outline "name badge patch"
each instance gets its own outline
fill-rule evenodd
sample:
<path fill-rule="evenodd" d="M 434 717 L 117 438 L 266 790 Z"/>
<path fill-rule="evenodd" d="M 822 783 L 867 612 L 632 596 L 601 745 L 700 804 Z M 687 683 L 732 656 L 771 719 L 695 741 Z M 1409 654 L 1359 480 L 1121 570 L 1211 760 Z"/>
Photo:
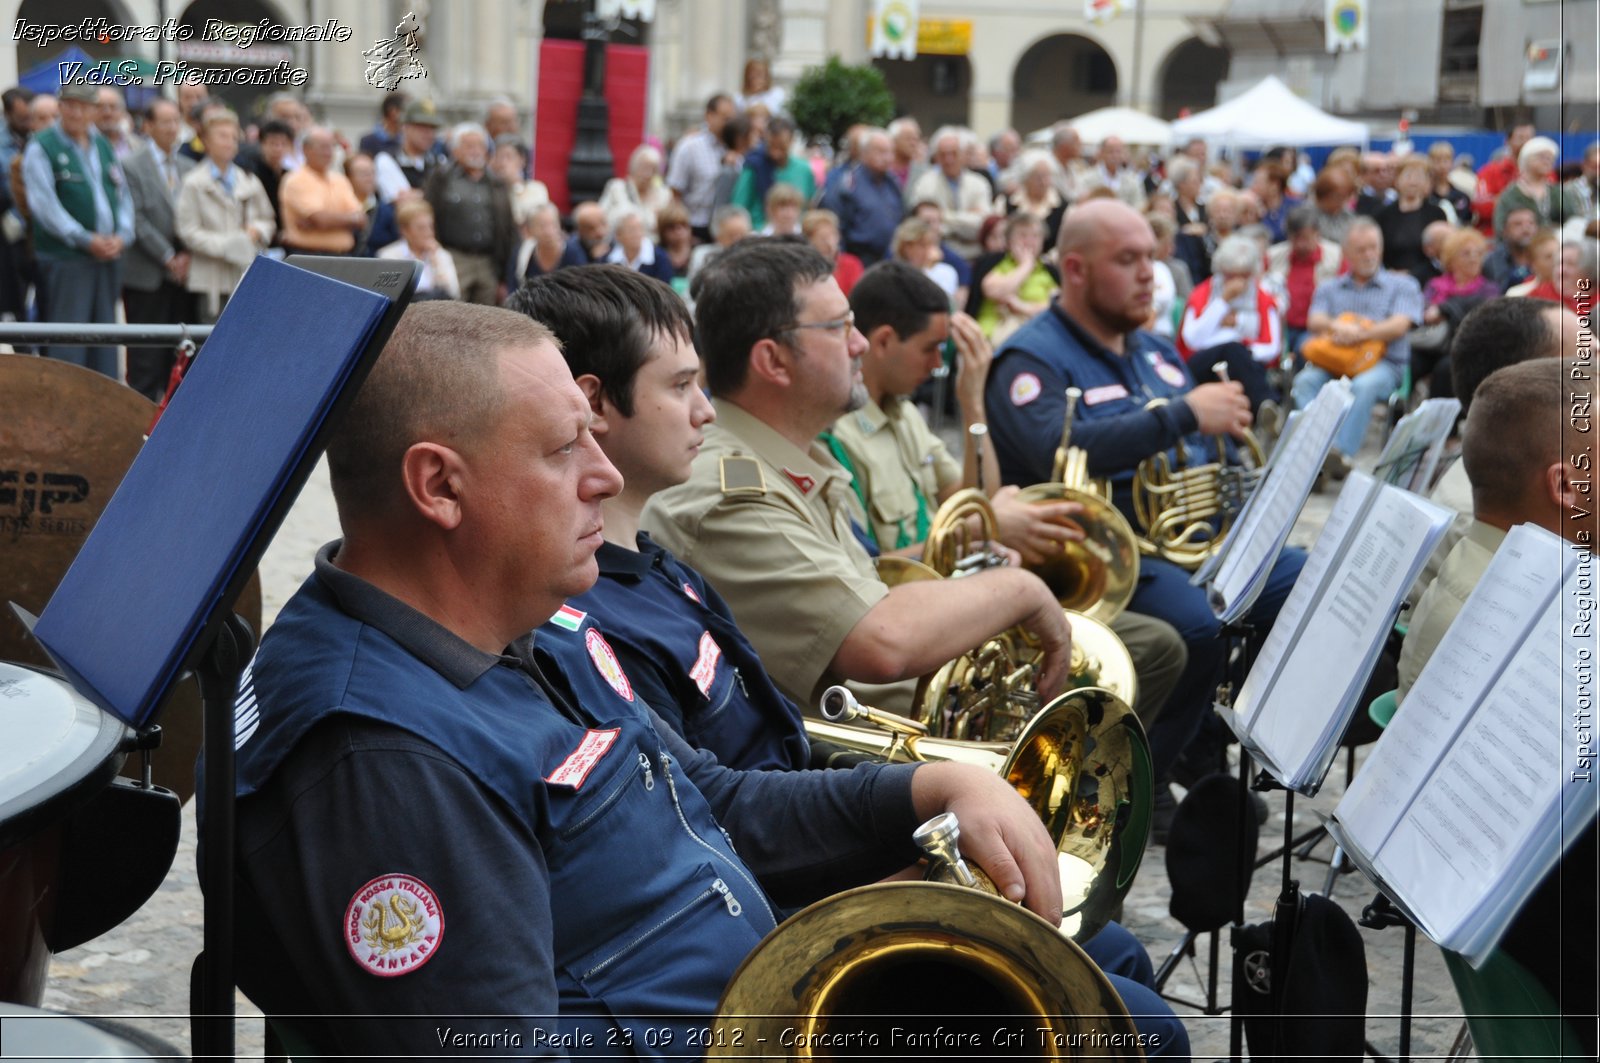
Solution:
<path fill-rule="evenodd" d="M 708 695 L 715 676 L 716 667 L 721 655 L 720 647 L 707 630 L 701 635 L 698 646 L 698 656 L 689 674 L 703 696 Z"/>
<path fill-rule="evenodd" d="M 369 973 L 379 977 L 396 977 L 417 970 L 437 953 L 444 929 L 442 907 L 435 892 L 419 879 L 406 874 L 392 873 L 372 879 L 357 890 L 347 907 L 343 924 L 345 943 L 352 958 Z"/>
<path fill-rule="evenodd" d="M 620 729 L 615 728 L 604 730 L 589 730 L 580 744 L 547 778 L 547 782 L 558 785 L 569 786 L 574 790 L 579 789 L 590 773 L 617 740 Z"/>
<path fill-rule="evenodd" d="M 1010 399 L 1014 406 L 1021 407 L 1026 405 L 1037 399 L 1042 391 L 1042 386 L 1038 377 L 1029 371 L 1018 374 L 1013 380 L 1009 392 Z"/>
<path fill-rule="evenodd" d="M 585 640 L 589 654 L 599 673 L 619 696 L 630 702 L 634 700 L 631 683 L 621 666 L 615 652 L 598 629 L 590 627 L 586 633 Z"/>
<path fill-rule="evenodd" d="M 1086 406 L 1093 406 L 1104 402 L 1128 397 L 1129 393 L 1122 384 L 1113 384 L 1090 389 L 1083 394 L 1083 401 Z"/>

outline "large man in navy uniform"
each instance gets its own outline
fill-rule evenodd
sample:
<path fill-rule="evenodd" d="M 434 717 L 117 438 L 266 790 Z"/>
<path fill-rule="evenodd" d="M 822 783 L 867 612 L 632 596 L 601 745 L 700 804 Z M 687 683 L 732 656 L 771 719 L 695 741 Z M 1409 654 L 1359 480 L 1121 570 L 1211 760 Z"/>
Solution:
<path fill-rule="evenodd" d="M 775 923 L 774 911 L 905 868 L 917 857 L 909 837 L 919 821 L 944 809 L 961 818 L 961 847 L 1012 896 L 1058 922 L 1062 892 L 1054 847 L 1040 819 L 999 776 L 968 765 L 867 766 L 836 772 L 735 772 L 685 744 L 639 698 L 604 635 L 587 622 L 576 626 L 577 654 L 546 653 L 527 634 L 595 580 L 603 504 L 621 482 L 593 438 L 591 410 L 544 327 L 508 310 L 436 301 L 408 309 L 329 446 L 329 467 L 344 538 L 319 552 L 315 570 L 265 634 L 236 705 L 239 986 L 286 1026 L 296 1054 L 401 1057 L 486 1044 L 533 1055 L 697 1053 L 695 1039 L 740 960 Z"/>
<path fill-rule="evenodd" d="M 1251 422 L 1250 405 L 1236 381 L 1193 385 L 1172 344 L 1141 328 L 1150 316 L 1155 238 L 1145 218 L 1121 203 L 1099 199 L 1074 208 L 1063 221 L 1058 241 L 1062 289 L 1052 306 L 1015 332 L 996 354 L 988 382 L 986 408 L 1004 483 L 1025 485 L 1049 480 L 1063 421 L 1067 387 L 1084 392 L 1075 414 L 1072 443 L 1087 452 L 1090 476 L 1111 478 L 1115 503 L 1132 518 L 1130 486 L 1138 463 L 1183 441 L 1190 454 L 1214 454 L 1214 435 L 1241 439 Z M 1142 557 L 1138 587 L 1129 608 L 1171 622 L 1189 645 L 1189 662 L 1164 712 L 1148 732 L 1158 779 L 1166 775 L 1202 724 L 1221 674 L 1225 645 L 1203 589 L 1189 585 L 1189 572 L 1162 559 Z M 1284 550 L 1248 620 L 1269 627 L 1305 561 L 1302 551 Z"/>

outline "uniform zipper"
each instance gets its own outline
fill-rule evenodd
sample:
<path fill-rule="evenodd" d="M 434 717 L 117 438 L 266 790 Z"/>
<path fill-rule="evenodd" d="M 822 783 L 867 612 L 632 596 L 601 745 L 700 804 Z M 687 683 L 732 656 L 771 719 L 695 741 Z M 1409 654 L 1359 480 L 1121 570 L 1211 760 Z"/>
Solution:
<path fill-rule="evenodd" d="M 651 764 L 647 754 L 642 751 L 638 753 L 638 761 L 644 773 L 644 783 L 646 791 L 652 791 L 654 786 L 654 778 Z"/>
<path fill-rule="evenodd" d="M 581 974 L 580 979 L 585 980 L 592 978 L 619 960 L 630 954 L 643 942 L 655 935 L 663 928 L 673 923 L 714 895 L 721 897 L 730 915 L 737 917 L 742 913 L 742 907 L 723 879 L 719 877 L 684 904 L 630 940 L 627 944 L 599 963 Z"/>
<path fill-rule="evenodd" d="M 760 899 L 769 918 L 775 925 L 778 921 L 767 902 L 761 889 L 738 863 L 700 837 L 689 823 L 682 809 L 671 772 L 671 757 L 663 751 L 660 755 L 663 771 L 675 810 L 682 826 L 693 840 L 726 864 L 744 881 L 749 885 L 756 897 Z"/>

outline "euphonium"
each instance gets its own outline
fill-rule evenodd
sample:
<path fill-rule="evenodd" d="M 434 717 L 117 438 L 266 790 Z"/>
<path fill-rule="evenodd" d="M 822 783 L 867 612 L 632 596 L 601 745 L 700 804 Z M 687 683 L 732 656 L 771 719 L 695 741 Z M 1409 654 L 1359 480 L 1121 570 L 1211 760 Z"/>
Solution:
<path fill-rule="evenodd" d="M 1241 444 L 1248 464 L 1230 463 L 1224 436 L 1215 436 L 1217 460 L 1190 466 L 1186 446 L 1181 440 L 1176 444 L 1177 461 L 1174 465 L 1166 452 L 1157 453 L 1139 465 L 1132 484 L 1134 513 L 1142 530 L 1141 549 L 1187 569 L 1197 568 L 1221 545 L 1249 494 L 1259 480 L 1265 463 L 1263 452 L 1253 433 L 1247 432 Z M 1223 382 L 1228 379 L 1226 362 L 1216 362 L 1212 369 Z M 1155 399 L 1146 408 L 1166 403 L 1165 399 Z"/>
<path fill-rule="evenodd" d="M 1058 1059 L 1076 1054 L 1071 1045 L 1094 1044 L 1097 1057 L 1143 1059 L 1133 1022 L 1109 981 L 1077 945 L 1023 906 L 975 889 L 932 882 L 890 882 L 857 888 L 820 901 L 785 921 L 758 944 L 729 980 L 706 1040 L 707 1057 L 803 1059 L 843 1056 L 924 1058 L 1010 1055 Z"/>
<path fill-rule="evenodd" d="M 1038 504 L 1066 501 L 1079 503 L 1085 511 L 1071 522 L 1084 532 L 1084 541 L 1063 543 L 1059 553 L 1030 568 L 1045 581 L 1065 609 L 1108 623 L 1126 607 L 1138 584 L 1139 544 L 1125 518 L 1110 502 L 1111 492 L 1107 481 L 1094 481 L 1087 474 L 1087 454 L 1070 443 L 1076 406 L 1082 397 L 1080 388 L 1067 388 L 1062 435 L 1055 456 L 1051 481 L 1024 488 L 1017 496 L 1023 501 Z"/>
<path fill-rule="evenodd" d="M 931 737 L 919 723 L 860 705 L 846 688 L 836 686 L 823 693 L 822 710 L 829 723 L 810 723 L 812 734 L 838 744 L 902 762 L 957 761 L 996 771 L 1033 807 L 1056 843 L 1062 869 L 1064 932 L 1086 940 L 1109 920 L 1131 883 L 1142 857 L 1148 830 L 1153 782 L 1148 744 L 1142 725 L 1125 702 L 1103 689 L 1071 689 L 1032 716 L 1011 742 L 959 742 Z M 883 730 L 850 725 L 853 721 L 875 724 Z"/>

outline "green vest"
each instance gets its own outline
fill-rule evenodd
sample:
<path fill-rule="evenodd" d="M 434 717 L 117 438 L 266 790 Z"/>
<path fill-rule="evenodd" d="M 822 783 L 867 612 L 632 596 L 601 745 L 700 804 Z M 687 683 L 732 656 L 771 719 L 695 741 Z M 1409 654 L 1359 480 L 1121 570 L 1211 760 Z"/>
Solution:
<path fill-rule="evenodd" d="M 62 134 L 58 126 L 52 126 L 34 135 L 54 172 L 54 193 L 64 209 L 91 233 L 96 232 L 96 210 L 93 192 L 75 144 Z M 113 231 L 118 225 L 120 170 L 109 140 L 90 129 L 91 147 L 99 153 L 102 187 L 111 210 Z M 36 252 L 57 257 L 87 257 L 87 251 L 64 242 L 39 223 L 38 214 L 34 211 L 32 229 Z"/>

